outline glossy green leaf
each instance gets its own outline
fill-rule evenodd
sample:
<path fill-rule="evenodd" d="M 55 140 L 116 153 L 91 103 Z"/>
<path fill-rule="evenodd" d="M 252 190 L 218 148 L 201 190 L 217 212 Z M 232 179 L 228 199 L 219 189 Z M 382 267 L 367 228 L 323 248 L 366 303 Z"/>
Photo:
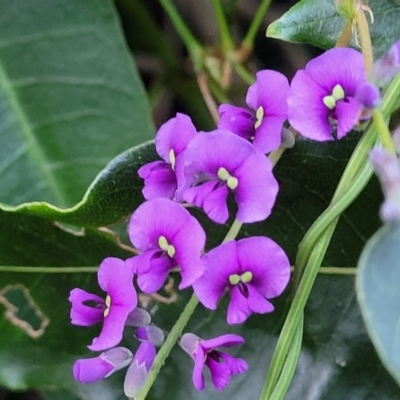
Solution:
<path fill-rule="evenodd" d="M 0 324 L 1 330 L 0 353 L 0 384 L 14 390 L 21 390 L 33 387 L 52 391 L 63 388 L 71 394 L 81 399 L 113 398 L 114 388 L 107 382 L 91 388 L 77 384 L 74 380 L 71 372 L 72 364 L 78 357 L 89 353 L 86 347 L 99 329 L 84 329 L 71 326 L 69 319 L 69 306 L 68 298 L 70 290 L 75 287 L 81 287 L 88 291 L 101 294 L 94 272 L 74 273 L 44 273 L 42 269 L 50 266 L 73 267 L 97 266 L 106 256 L 128 257 L 130 253 L 120 247 L 113 236 L 96 230 L 88 230 L 71 233 L 42 218 L 19 215 L 11 212 L 0 211 L 0 230 L 8 234 L 0 236 L 0 264 L 2 268 L 0 283 Z M 19 273 L 7 272 L 7 266 L 29 266 L 32 270 L 28 273 Z M 41 273 L 35 273 L 35 269 L 40 268 Z"/>
<path fill-rule="evenodd" d="M 398 286 L 400 279 L 400 254 L 399 250 L 400 236 L 400 225 L 383 227 L 370 239 L 361 256 L 357 272 L 357 295 L 367 329 L 378 353 L 383 363 L 400 385 L 400 341 L 399 316 L 400 292 Z"/>
<path fill-rule="evenodd" d="M 302 0 L 294 6 L 280 18 L 269 25 L 267 32 L 267 36 L 274 38 L 296 43 L 307 43 L 324 49 L 328 49 L 334 46 L 344 27 L 346 21 L 336 12 L 335 1 L 331 0 Z M 395 0 L 369 0 L 368 4 L 372 11 L 374 18 L 374 23 L 370 25 L 371 38 L 373 45 L 375 57 L 379 57 L 383 53 L 394 43 L 400 39 L 400 27 L 398 23 L 400 16 L 400 5 Z M 354 39 L 351 45 L 356 46 Z"/>
<path fill-rule="evenodd" d="M 26 201 L 45 200 L 62 207 L 72 206 L 82 197 L 87 187 L 97 174 L 110 160 L 125 149 L 152 137 L 153 131 L 146 96 L 131 57 L 124 42 L 116 13 L 111 2 L 107 0 L 18 0 L 12 1 L 0 0 L 0 184 L 2 188 L 0 199 L 2 203 L 16 205 Z"/>

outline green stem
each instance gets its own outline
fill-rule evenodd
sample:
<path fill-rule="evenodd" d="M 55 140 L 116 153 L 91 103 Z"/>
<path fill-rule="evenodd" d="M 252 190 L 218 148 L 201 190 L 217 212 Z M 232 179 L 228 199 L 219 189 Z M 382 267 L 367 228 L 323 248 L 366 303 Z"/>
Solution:
<path fill-rule="evenodd" d="M 352 22 L 351 20 L 347 20 L 343 30 L 341 34 L 336 43 L 335 47 L 347 47 L 349 44 L 352 34 Z"/>
<path fill-rule="evenodd" d="M 360 6 L 355 16 L 361 43 L 361 49 L 363 54 L 366 74 L 368 75 L 372 68 L 373 64 L 373 58 L 372 45 L 370 35 L 368 22 L 365 15 L 363 10 Z"/>
<path fill-rule="evenodd" d="M 145 399 L 153 384 L 160 370 L 173 347 L 180 336 L 181 336 L 182 332 L 196 308 L 199 302 L 195 294 L 193 294 L 183 311 L 171 330 L 166 339 L 164 343 L 158 352 L 154 361 L 153 366 L 150 371 L 146 382 L 141 391 L 135 400 L 145 400 Z"/>
<path fill-rule="evenodd" d="M 249 85 L 251 85 L 255 82 L 255 78 L 243 65 L 239 63 L 235 63 L 234 66 L 234 68 L 236 72 L 241 78 L 243 81 Z"/>
<path fill-rule="evenodd" d="M 213 6 L 220 35 L 221 39 L 221 43 L 224 54 L 225 54 L 235 48 L 234 44 L 229 28 L 225 13 L 220 0 L 211 0 Z"/>
<path fill-rule="evenodd" d="M 194 36 L 181 17 L 179 13 L 171 0 L 158 0 L 168 15 L 172 22 L 180 37 L 185 44 L 191 56 L 194 66 L 196 72 L 200 71 L 202 67 L 202 57 L 203 51 L 202 46 L 197 40 Z"/>
<path fill-rule="evenodd" d="M 387 151 L 393 155 L 396 155 L 396 151 L 392 140 L 391 135 L 386 122 L 382 113 L 380 109 L 376 109 L 372 111 L 372 116 L 376 126 L 382 145 Z"/>
<path fill-rule="evenodd" d="M 245 37 L 242 42 L 242 47 L 248 49 L 248 51 L 251 51 L 255 37 L 266 14 L 272 0 L 262 0 L 261 4 L 257 11 L 255 16 Z"/>
<path fill-rule="evenodd" d="M 243 224 L 236 219 L 235 220 L 230 228 L 230 229 L 226 235 L 222 243 L 224 243 L 235 238 L 238 234 Z"/>
<path fill-rule="evenodd" d="M 87 266 L 65 267 L 46 267 L 40 266 L 42 267 L 30 266 L 0 266 L 0 272 L 19 273 L 35 273 L 58 274 L 83 273 L 94 273 L 98 271 L 98 267 Z"/>

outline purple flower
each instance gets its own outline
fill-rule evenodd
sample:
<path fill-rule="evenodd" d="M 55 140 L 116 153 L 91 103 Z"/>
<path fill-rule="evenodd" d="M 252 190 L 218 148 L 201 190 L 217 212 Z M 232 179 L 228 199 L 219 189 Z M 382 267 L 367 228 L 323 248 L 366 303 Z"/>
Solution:
<path fill-rule="evenodd" d="M 142 342 L 139 347 L 135 355 L 132 363 L 128 369 L 125 377 L 124 386 L 124 391 L 126 396 L 130 399 L 136 398 L 136 397 L 142 388 L 147 379 L 149 371 L 151 368 L 154 361 L 156 355 L 156 351 L 154 345 L 149 342 Z"/>
<path fill-rule="evenodd" d="M 204 267 L 200 259 L 205 243 L 205 233 L 198 221 L 181 205 L 168 199 L 155 199 L 144 203 L 133 213 L 129 225 L 129 236 L 132 244 L 143 253 L 125 261 L 138 275 L 138 286 L 146 293 L 153 293 L 161 288 L 169 272 L 179 265 L 182 279 L 179 289 L 186 288 L 202 275 Z"/>
<path fill-rule="evenodd" d="M 73 367 L 73 374 L 75 379 L 81 383 L 88 384 L 106 378 L 116 371 L 127 366 L 132 362 L 133 356 L 130 350 L 123 347 L 115 347 L 104 352 L 97 357 L 86 359 L 80 359 L 76 361 Z"/>
<path fill-rule="evenodd" d="M 274 307 L 267 299 L 279 296 L 288 284 L 290 276 L 290 263 L 284 251 L 273 241 L 266 237 L 252 237 L 236 241 L 230 241 L 215 248 L 203 256 L 203 261 L 205 265 L 205 272 L 193 285 L 194 290 L 201 303 L 209 309 L 216 310 L 218 299 L 223 296 L 226 289 L 230 292 L 231 299 L 228 308 L 227 321 L 230 325 L 244 322 L 252 312 L 263 314 L 273 311 Z"/>
<path fill-rule="evenodd" d="M 381 101 L 381 97 L 379 89 L 375 85 L 368 82 L 366 82 L 359 87 L 356 93 L 355 97 L 358 102 L 367 110 L 372 110 L 376 108 L 380 105 Z"/>
<path fill-rule="evenodd" d="M 157 133 L 155 141 L 156 150 L 158 154 L 164 161 L 156 161 L 145 165 L 138 170 L 139 176 L 145 180 L 145 186 L 142 191 L 143 195 L 146 200 L 163 197 L 174 199 L 177 183 L 175 171 L 179 162 L 179 156 L 185 149 L 190 140 L 195 136 L 196 130 L 190 118 L 186 114 L 177 113 L 176 117 L 171 119 L 161 126 Z"/>
<path fill-rule="evenodd" d="M 228 130 L 235 133 L 244 138 L 249 139 L 254 138 L 253 145 L 259 150 L 264 153 L 268 153 L 278 148 L 281 142 L 281 133 L 283 124 L 287 117 L 287 104 L 286 99 L 289 88 L 289 84 L 287 78 L 279 72 L 271 70 L 261 70 L 256 75 L 257 78 L 255 83 L 249 87 L 246 99 L 247 105 L 254 111 L 252 112 L 240 107 L 235 107 L 228 104 L 223 104 L 219 107 L 219 111 L 221 118 L 218 124 L 218 128 Z"/>
<path fill-rule="evenodd" d="M 337 124 L 337 136 L 340 140 L 356 125 L 360 118 L 361 106 L 355 98 L 358 89 L 366 82 L 362 55 L 355 50 L 348 48 L 334 48 L 309 62 L 304 70 L 299 70 L 293 78 L 288 96 L 288 118 L 291 125 L 305 137 L 319 141 L 333 140 L 332 129 L 332 123 Z"/>
<path fill-rule="evenodd" d="M 136 338 L 141 341 L 148 341 L 152 343 L 153 345 L 158 347 L 161 346 L 164 341 L 165 337 L 164 332 L 158 327 L 154 325 L 151 325 L 147 326 L 141 326 L 137 328 L 135 335 Z"/>
<path fill-rule="evenodd" d="M 203 340 L 197 336 L 191 333 L 185 333 L 180 340 L 180 345 L 184 351 L 188 353 L 195 362 L 192 378 L 194 386 L 198 390 L 203 390 L 205 386 L 204 380 L 203 369 L 205 364 L 209 368 L 211 375 L 211 379 L 213 384 L 217 390 L 221 390 L 225 388 L 229 382 L 231 375 L 244 373 L 248 367 L 247 363 L 243 359 L 235 358 L 224 352 L 215 349 L 219 347 L 232 347 L 244 343 L 244 339 L 240 336 L 233 334 L 227 334 L 208 340 Z"/>
<path fill-rule="evenodd" d="M 182 172 L 178 179 L 178 187 L 177 196 L 182 196 L 184 200 L 204 209 L 210 219 L 218 223 L 225 223 L 229 216 L 227 201 L 228 194 L 232 192 L 238 207 L 236 218 L 243 223 L 262 221 L 269 216 L 278 192 L 278 184 L 272 173 L 272 163 L 260 152 L 255 150 L 249 142 L 238 136 L 222 130 L 217 130 L 207 133 L 199 133 L 189 144 L 184 154 Z"/>
<path fill-rule="evenodd" d="M 389 50 L 379 59 L 375 62 L 372 70 L 370 78 L 377 86 L 381 87 L 389 83 L 400 70 L 400 41 L 391 46 Z"/>
<path fill-rule="evenodd" d="M 115 346 L 121 341 L 126 320 L 128 316 L 137 304 L 137 295 L 132 282 L 133 278 L 133 271 L 125 265 L 125 262 L 117 258 L 109 257 L 101 262 L 98 272 L 98 282 L 101 289 L 107 293 L 105 300 L 96 295 L 88 293 L 81 289 L 73 289 L 70 294 L 69 300 L 72 304 L 71 315 L 71 321 L 73 325 L 88 326 L 103 320 L 103 327 L 99 337 L 93 339 L 92 343 L 88 348 L 94 351 L 99 351 L 108 349 Z M 94 308 L 84 303 L 89 301 L 94 302 Z"/>

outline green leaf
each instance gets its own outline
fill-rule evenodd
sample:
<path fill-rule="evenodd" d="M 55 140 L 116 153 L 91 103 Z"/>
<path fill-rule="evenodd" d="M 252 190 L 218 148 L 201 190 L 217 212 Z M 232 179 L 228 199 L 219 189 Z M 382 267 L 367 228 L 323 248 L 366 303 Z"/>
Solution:
<path fill-rule="evenodd" d="M 10 212 L 0 211 L 0 230 L 8 234 L 0 236 L 0 263 L 2 267 L 0 289 L 0 324 L 1 328 L 0 355 L 0 384 L 14 390 L 21 390 L 33 387 L 52 391 L 63 388 L 80 398 L 101 398 L 94 396 L 106 393 L 110 398 L 114 398 L 114 390 L 109 382 L 102 383 L 90 389 L 75 382 L 71 372 L 73 361 L 82 356 L 89 356 L 89 352 L 86 348 L 98 331 L 98 327 L 92 328 L 73 327 L 70 323 L 68 298 L 70 290 L 75 287 L 81 287 L 90 292 L 102 294 L 97 285 L 96 273 L 92 272 L 73 273 L 50 273 L 42 272 L 52 266 L 64 267 L 67 272 L 69 267 L 78 267 L 84 271 L 87 266 L 96 267 L 106 256 L 115 256 L 125 259 L 131 254 L 120 247 L 113 236 L 96 230 L 88 230 L 71 233 L 42 218 L 20 215 Z M 14 273 L 12 266 L 29 266 L 31 273 Z"/>
<path fill-rule="evenodd" d="M 362 253 L 357 272 L 357 295 L 368 332 L 383 363 L 400 385 L 400 344 L 399 315 L 400 293 L 397 286 L 400 281 L 400 256 L 399 252 L 400 234 L 400 225 L 383 227 L 371 238 Z"/>
<path fill-rule="evenodd" d="M 24 214 L 38 216 L 78 226 L 95 227 L 109 225 L 117 222 L 129 215 L 144 201 L 141 191 L 144 181 L 138 176 L 137 171 L 139 167 L 158 158 L 153 143 L 146 143 L 126 151 L 115 158 L 101 171 L 87 191 L 83 199 L 74 207 L 67 209 L 61 209 L 45 202 L 36 202 L 26 203 L 16 207 L 2 206 L 6 210 Z"/>
<path fill-rule="evenodd" d="M 31 0 L 27 2 L 23 0 L 8 1 L 2 0 L 0 6 L 0 113 L 0 185 L 3 189 L 0 196 L 0 202 L 16 205 L 26 201 L 39 200 L 49 201 L 61 207 L 71 206 L 77 202 L 98 172 L 107 162 L 125 149 L 152 137 L 153 129 L 146 97 L 132 59 L 125 45 L 118 19 L 111 2 L 107 0 Z"/>
<path fill-rule="evenodd" d="M 267 32 L 267 36 L 295 43 L 304 43 L 313 45 L 325 49 L 333 48 L 345 25 L 345 20 L 337 13 L 334 0 L 302 0 L 294 6 L 280 18 L 269 25 Z M 398 23 L 400 16 L 400 5 L 392 0 L 369 0 L 368 5 L 372 10 L 374 18 L 374 23 L 370 25 L 371 38 L 374 50 L 374 55 L 377 57 L 381 56 L 386 50 L 400 38 L 400 27 Z M 353 39 L 351 43 L 356 48 L 356 44 Z"/>

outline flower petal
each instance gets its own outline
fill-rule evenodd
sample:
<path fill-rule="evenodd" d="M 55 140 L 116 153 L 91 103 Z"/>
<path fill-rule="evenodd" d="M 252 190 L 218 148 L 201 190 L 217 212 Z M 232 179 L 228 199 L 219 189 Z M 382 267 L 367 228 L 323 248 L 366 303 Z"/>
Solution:
<path fill-rule="evenodd" d="M 84 359 L 78 359 L 75 363 L 73 367 L 73 373 L 74 377 L 78 382 L 86 384 L 92 383 L 100 380 L 106 377 L 114 368 L 112 364 L 104 360 L 99 357 Z"/>
<path fill-rule="evenodd" d="M 169 120 L 160 127 L 156 135 L 155 144 L 157 152 L 167 163 L 170 163 L 169 154 L 171 149 L 174 150 L 175 156 L 179 155 L 187 146 L 190 141 L 196 134 L 196 130 L 189 116 L 181 113 L 177 113 L 176 117 Z"/>
<path fill-rule="evenodd" d="M 226 334 L 207 340 L 201 340 L 200 344 L 204 350 L 206 352 L 214 349 L 218 347 L 231 347 L 242 344 L 244 343 L 244 339 L 240 336 L 235 334 Z"/>
<path fill-rule="evenodd" d="M 143 195 L 146 200 L 150 200 L 156 198 L 166 198 L 173 199 L 177 188 L 177 180 L 175 174 L 170 165 L 163 161 L 156 161 L 145 165 L 138 170 L 138 173 L 141 178 L 145 180 L 145 185 L 142 191 Z"/>
<path fill-rule="evenodd" d="M 79 288 L 74 288 L 70 293 L 69 300 L 72 304 L 70 315 L 72 325 L 83 326 L 90 326 L 94 324 L 103 320 L 104 316 L 104 311 L 106 307 L 103 299 L 98 296 L 94 294 L 89 293 Z M 87 301 L 92 301 L 97 303 L 95 307 L 91 307 L 84 304 Z"/>
<path fill-rule="evenodd" d="M 219 391 L 224 389 L 228 385 L 231 376 L 229 367 L 225 364 L 220 363 L 208 356 L 205 363 L 210 370 L 211 374 L 211 379 L 214 386 Z"/>
<path fill-rule="evenodd" d="M 274 310 L 274 306 L 261 295 L 251 284 L 247 284 L 247 288 L 248 292 L 249 292 L 247 302 L 248 300 L 248 305 L 251 311 L 256 313 L 263 314 L 271 312 Z"/>
<path fill-rule="evenodd" d="M 286 119 L 286 116 L 268 116 L 263 118 L 261 125 L 257 128 L 253 144 L 255 148 L 265 154 L 277 149 L 281 145 L 282 139 L 282 130 L 283 124 Z"/>
<path fill-rule="evenodd" d="M 344 138 L 343 137 L 352 130 L 359 120 L 361 112 L 361 107 L 359 103 L 353 98 L 349 97 L 344 101 L 339 101 L 336 105 L 335 109 L 335 113 L 337 118 L 337 135 L 338 139 Z"/>
<path fill-rule="evenodd" d="M 225 223 L 229 217 L 229 213 L 227 203 L 227 199 L 229 192 L 228 187 L 224 184 L 217 188 L 205 198 L 203 206 L 205 212 L 210 219 L 215 222 L 221 224 Z"/>
<path fill-rule="evenodd" d="M 286 287 L 290 278 L 290 263 L 288 258 L 282 248 L 272 240 L 266 237 L 259 236 L 239 240 L 237 243 L 238 258 L 242 273 L 251 270 L 253 277 L 251 284 L 263 297 L 269 298 L 273 298 L 280 295 Z"/>
<path fill-rule="evenodd" d="M 203 208 L 204 203 L 206 199 L 218 186 L 220 182 L 214 180 L 203 183 L 198 186 L 186 189 L 183 193 L 183 197 L 186 202 L 193 204 L 200 208 Z"/>
<path fill-rule="evenodd" d="M 150 342 L 146 341 L 141 343 L 134 357 L 134 361 L 137 361 L 139 365 L 144 364 L 145 364 L 147 370 L 149 371 L 151 368 L 153 364 L 154 360 L 156 356 L 156 349 L 154 345 Z"/>
<path fill-rule="evenodd" d="M 244 108 L 234 106 L 227 104 L 220 105 L 218 110 L 221 117 L 218 123 L 218 128 L 221 129 L 230 131 L 246 139 L 250 139 L 254 135 L 255 129 L 255 124 L 256 120 L 253 114 L 248 110 Z"/>
<path fill-rule="evenodd" d="M 197 352 L 195 358 L 195 363 L 192 376 L 192 380 L 194 385 L 196 389 L 200 391 L 204 390 L 205 386 L 203 371 L 205 356 L 205 354 L 201 346 L 198 346 Z"/>
<path fill-rule="evenodd" d="M 332 127 L 329 121 L 329 109 L 323 104 L 323 96 L 330 95 L 303 70 L 298 70 L 292 81 L 287 99 L 288 105 L 288 119 L 293 128 L 297 130 L 301 135 L 310 139 L 321 141 L 333 140 L 332 131 Z"/>
<path fill-rule="evenodd" d="M 231 299 L 228 307 L 227 320 L 228 324 L 232 325 L 233 324 L 239 324 L 245 321 L 251 313 L 251 311 L 248 305 L 247 299 L 242 295 L 238 287 L 235 286 L 230 288 Z"/>
<path fill-rule="evenodd" d="M 248 369 L 248 365 L 246 361 L 240 358 L 235 358 L 228 354 L 223 352 L 218 352 L 219 356 L 224 359 L 225 362 L 228 366 L 231 374 L 239 374 L 243 373 Z"/>
<path fill-rule="evenodd" d="M 236 176 L 239 182 L 238 186 L 234 192 L 235 199 L 238 205 L 238 209 L 236 217 L 241 223 L 251 223 L 261 221 L 267 218 L 270 214 L 276 198 L 279 188 L 278 184 L 272 173 L 272 164 L 262 153 L 257 152 L 247 158 L 243 163 L 236 171 Z"/>

